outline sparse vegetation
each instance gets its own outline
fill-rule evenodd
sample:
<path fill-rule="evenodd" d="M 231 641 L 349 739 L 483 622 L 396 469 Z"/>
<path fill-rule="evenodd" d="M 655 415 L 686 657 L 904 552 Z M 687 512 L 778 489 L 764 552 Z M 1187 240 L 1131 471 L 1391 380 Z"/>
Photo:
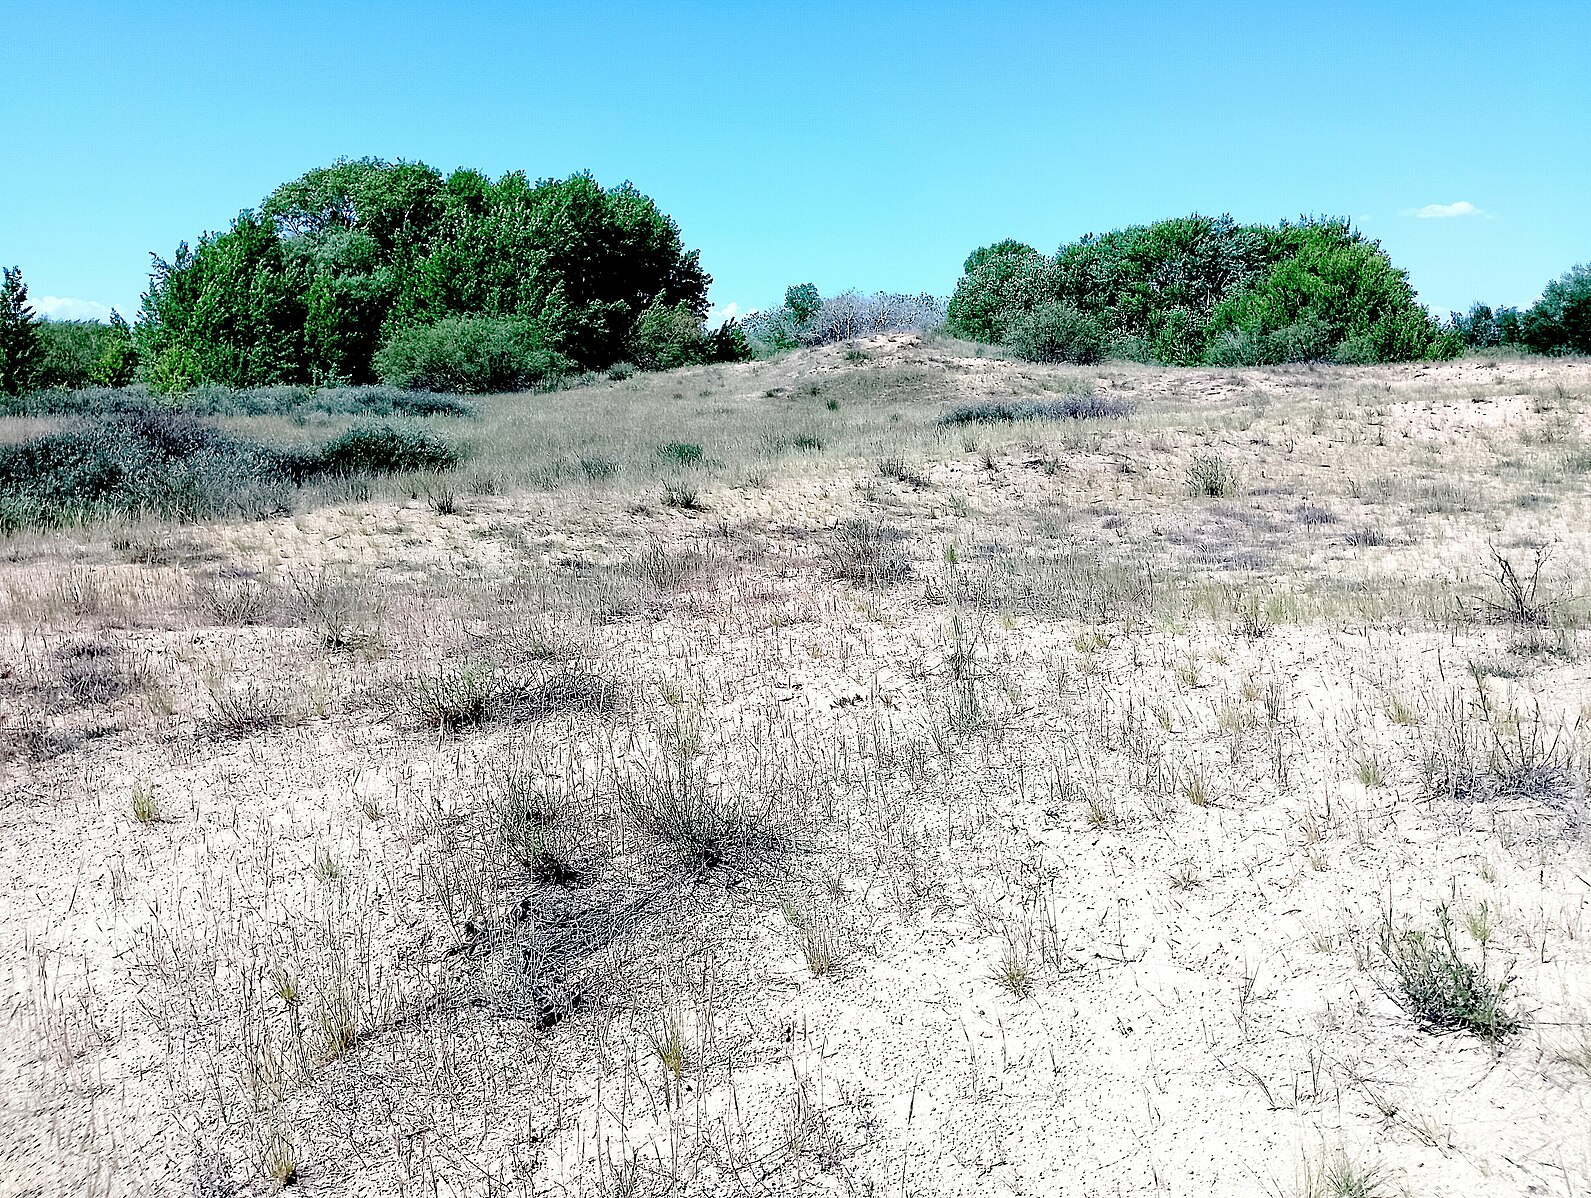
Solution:
<path fill-rule="evenodd" d="M 1548 1136 L 1578 1127 L 1580 998 L 1564 985 L 1589 959 L 1574 907 L 1584 872 L 1583 565 L 1560 469 L 1570 430 L 1541 441 L 1536 405 L 1579 414 L 1583 364 L 1284 369 L 1169 374 L 1129 364 L 1033 365 L 950 341 L 894 336 L 736 365 L 617 376 L 531 397 L 493 397 L 339 442 L 339 472 L 287 478 L 293 516 L 267 520 L 106 511 L 113 524 L 23 528 L 0 561 L 0 618 L 14 651 L 0 670 L 0 771 L 14 788 L 12 925 L 42 928 L 6 1047 L 64 1119 L 90 1110 L 125 1133 L 135 1098 L 150 1136 L 94 1144 L 136 1183 L 148 1170 L 124 1145 L 196 1128 L 195 1156 L 234 1189 L 362 1184 L 395 1194 L 457 1180 L 463 1159 L 511 1179 L 556 1164 L 570 1192 L 793 1192 L 823 1181 L 914 1193 L 929 1174 L 965 1189 L 1066 1185 L 1141 1103 L 1167 1150 L 1212 1177 L 1274 1177 L 1274 1121 L 1241 1119 L 1215 1139 L 1210 1119 L 1271 1108 L 1319 1144 L 1298 1193 L 1390 1196 L 1414 1174 L 1459 1193 L 1478 1166 L 1510 1195 L 1532 1176 L 1484 1133 L 1467 1135 L 1464 1160 L 1414 1146 L 1447 1141 L 1433 1109 L 1478 1126 L 1525 1109 Z M 364 417 L 307 408 L 175 420 L 290 462 L 310 460 Z M 1029 1154 L 981 1173 L 924 1136 L 928 1112 L 946 1137 L 995 1119 Z M 78 430 L 81 417 L 24 415 L 11 445 Z M 450 466 L 409 451 L 404 428 L 471 450 Z M 352 1093 L 384 1105 L 381 1136 L 340 1107 Z M 1466 1051 L 1507 1065 L 1459 1086 L 1452 1068 Z M 1149 1166 L 1112 1164 L 1123 1190 L 1153 1192 Z M 394 1145 L 391 1128 L 424 1127 L 424 1154 Z M 1317 1019 L 1296 1017 L 1304 993 L 1331 996 Z M 1439 443 L 1421 433 L 1426 410 L 1446 412 Z M 1180 1085 L 1198 1085 L 1195 1108 L 1162 1101 Z M 1213 495 L 1186 467 L 1212 455 Z M 1175 1083 L 1153 1044 L 1177 1049 Z"/>

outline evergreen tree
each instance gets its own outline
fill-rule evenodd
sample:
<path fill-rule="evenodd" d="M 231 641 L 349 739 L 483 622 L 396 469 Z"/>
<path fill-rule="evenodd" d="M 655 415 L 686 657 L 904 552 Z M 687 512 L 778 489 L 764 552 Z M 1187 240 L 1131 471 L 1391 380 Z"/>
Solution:
<path fill-rule="evenodd" d="M 3 268 L 3 285 L 0 289 L 0 392 L 11 395 L 19 395 L 31 388 L 40 350 L 36 316 L 27 301 L 27 290 L 19 268 Z"/>

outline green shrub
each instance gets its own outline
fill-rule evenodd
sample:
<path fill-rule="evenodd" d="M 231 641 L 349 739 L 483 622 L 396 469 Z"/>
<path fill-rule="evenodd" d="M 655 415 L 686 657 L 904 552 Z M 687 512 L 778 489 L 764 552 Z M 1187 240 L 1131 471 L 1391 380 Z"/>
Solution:
<path fill-rule="evenodd" d="M 315 450 L 288 452 L 229 435 L 189 413 L 147 410 L 117 413 L 85 421 L 66 430 L 0 449 L 0 532 L 13 533 L 27 527 L 47 528 L 112 516 L 146 514 L 186 521 L 217 517 L 259 518 L 292 510 L 295 486 L 333 475 L 451 468 L 460 459 L 457 451 L 424 430 L 380 423 L 357 425 Z"/>
<path fill-rule="evenodd" d="M 703 446 L 695 443 L 669 442 L 656 447 L 658 456 L 671 465 L 680 467 L 701 465 L 706 461 Z"/>
<path fill-rule="evenodd" d="M 1105 339 L 1099 322 L 1069 303 L 1049 302 L 1017 315 L 1006 324 L 1004 341 L 1022 357 L 1035 362 L 1068 362 L 1086 364 L 1099 361 L 1104 349 Z"/>
<path fill-rule="evenodd" d="M 707 357 L 707 338 L 703 331 L 700 315 L 687 304 L 667 305 L 654 304 L 643 313 L 637 323 L 630 345 L 630 358 L 643 369 L 662 370 L 705 361 Z"/>
<path fill-rule="evenodd" d="M 479 316 L 457 316 L 399 329 L 385 341 L 375 357 L 375 369 L 383 382 L 399 387 L 474 394 L 519 391 L 549 385 L 572 367 L 568 359 L 546 347 L 541 332 L 528 321 Z"/>
<path fill-rule="evenodd" d="M 0 397 L 0 415 L 102 415 L 153 410 L 178 411 L 207 416 L 271 415 L 302 417 L 308 413 L 363 416 L 469 416 L 475 409 L 460 396 L 382 386 L 336 387 L 284 386 L 240 389 L 204 384 L 174 395 L 154 397 L 146 386 L 95 386 L 66 390 L 35 391 L 20 397 Z"/>
<path fill-rule="evenodd" d="M 1236 494 L 1239 486 L 1239 478 L 1236 469 L 1217 453 L 1200 453 L 1193 456 L 1186 469 L 1185 476 L 1189 492 L 1194 496 L 1213 498 L 1227 498 Z"/>
<path fill-rule="evenodd" d="M 204 422 L 179 414 L 145 412 L 115 415 L 34 440 L 0 448 L 0 493 L 32 507 L 32 523 L 48 526 L 100 517 L 115 512 L 156 514 L 181 520 L 218 515 L 261 515 L 287 507 L 290 488 L 280 455 L 256 443 L 231 438 Z"/>
<path fill-rule="evenodd" d="M 1508 981 L 1492 982 L 1483 968 L 1467 963 L 1459 953 L 1451 914 L 1445 905 L 1437 907 L 1437 929 L 1433 932 L 1416 929 L 1395 931 L 1387 921 L 1381 929 L 1381 950 L 1394 974 L 1408 1009 L 1417 1019 L 1433 1027 L 1467 1031 L 1485 1039 L 1497 1039 L 1518 1028 L 1518 1020 L 1503 1004 L 1510 986 Z"/>
<path fill-rule="evenodd" d="M 429 432 L 413 426 L 378 422 L 358 425 L 333 438 L 309 459 L 312 473 L 337 475 L 410 471 L 434 471 L 451 469 L 459 463 L 461 454 L 455 448 Z"/>

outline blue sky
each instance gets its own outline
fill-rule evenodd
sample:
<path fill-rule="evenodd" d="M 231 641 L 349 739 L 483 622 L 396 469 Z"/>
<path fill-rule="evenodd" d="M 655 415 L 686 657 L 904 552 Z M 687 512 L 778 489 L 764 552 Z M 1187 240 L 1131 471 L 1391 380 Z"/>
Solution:
<path fill-rule="evenodd" d="M 1439 313 L 1477 299 L 1526 305 L 1550 278 L 1591 257 L 1591 0 L 1541 2 L 1131 3 L 622 3 L 175 3 L 81 0 L 69 5 L 7 3 L 3 22 L 7 81 L 0 99 L 0 261 L 21 266 L 37 306 L 64 315 L 135 310 L 152 251 L 164 254 L 258 202 L 278 183 L 342 156 L 371 155 L 550 177 L 588 168 L 605 184 L 631 179 L 676 218 L 714 276 L 713 301 L 746 309 L 776 301 L 788 283 L 948 293 L 970 249 L 1012 235 L 1048 251 L 1082 233 L 1196 211 L 1267 221 L 1308 212 L 1347 215 L 1384 244 Z"/>

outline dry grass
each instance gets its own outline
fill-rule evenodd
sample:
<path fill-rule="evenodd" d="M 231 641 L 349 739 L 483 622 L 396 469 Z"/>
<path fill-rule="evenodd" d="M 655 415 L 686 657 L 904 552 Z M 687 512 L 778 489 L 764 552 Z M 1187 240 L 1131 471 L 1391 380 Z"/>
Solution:
<path fill-rule="evenodd" d="M 477 419 L 435 421 L 475 450 L 454 475 L 349 481 L 310 492 L 294 516 L 174 529 L 144 522 L 14 538 L 0 546 L 0 781 L 8 982 L 0 1153 L 35 1192 L 432 1194 L 990 1193 L 1579 1194 L 1591 1186 L 1584 1013 L 1591 1009 L 1585 742 L 1591 366 L 1518 360 L 1403 367 L 1239 370 L 1032 366 L 945 341 L 886 337 L 757 363 L 644 375 L 561 395 L 487 398 Z M 326 434 L 257 417 L 232 424 L 278 441 Z"/>

